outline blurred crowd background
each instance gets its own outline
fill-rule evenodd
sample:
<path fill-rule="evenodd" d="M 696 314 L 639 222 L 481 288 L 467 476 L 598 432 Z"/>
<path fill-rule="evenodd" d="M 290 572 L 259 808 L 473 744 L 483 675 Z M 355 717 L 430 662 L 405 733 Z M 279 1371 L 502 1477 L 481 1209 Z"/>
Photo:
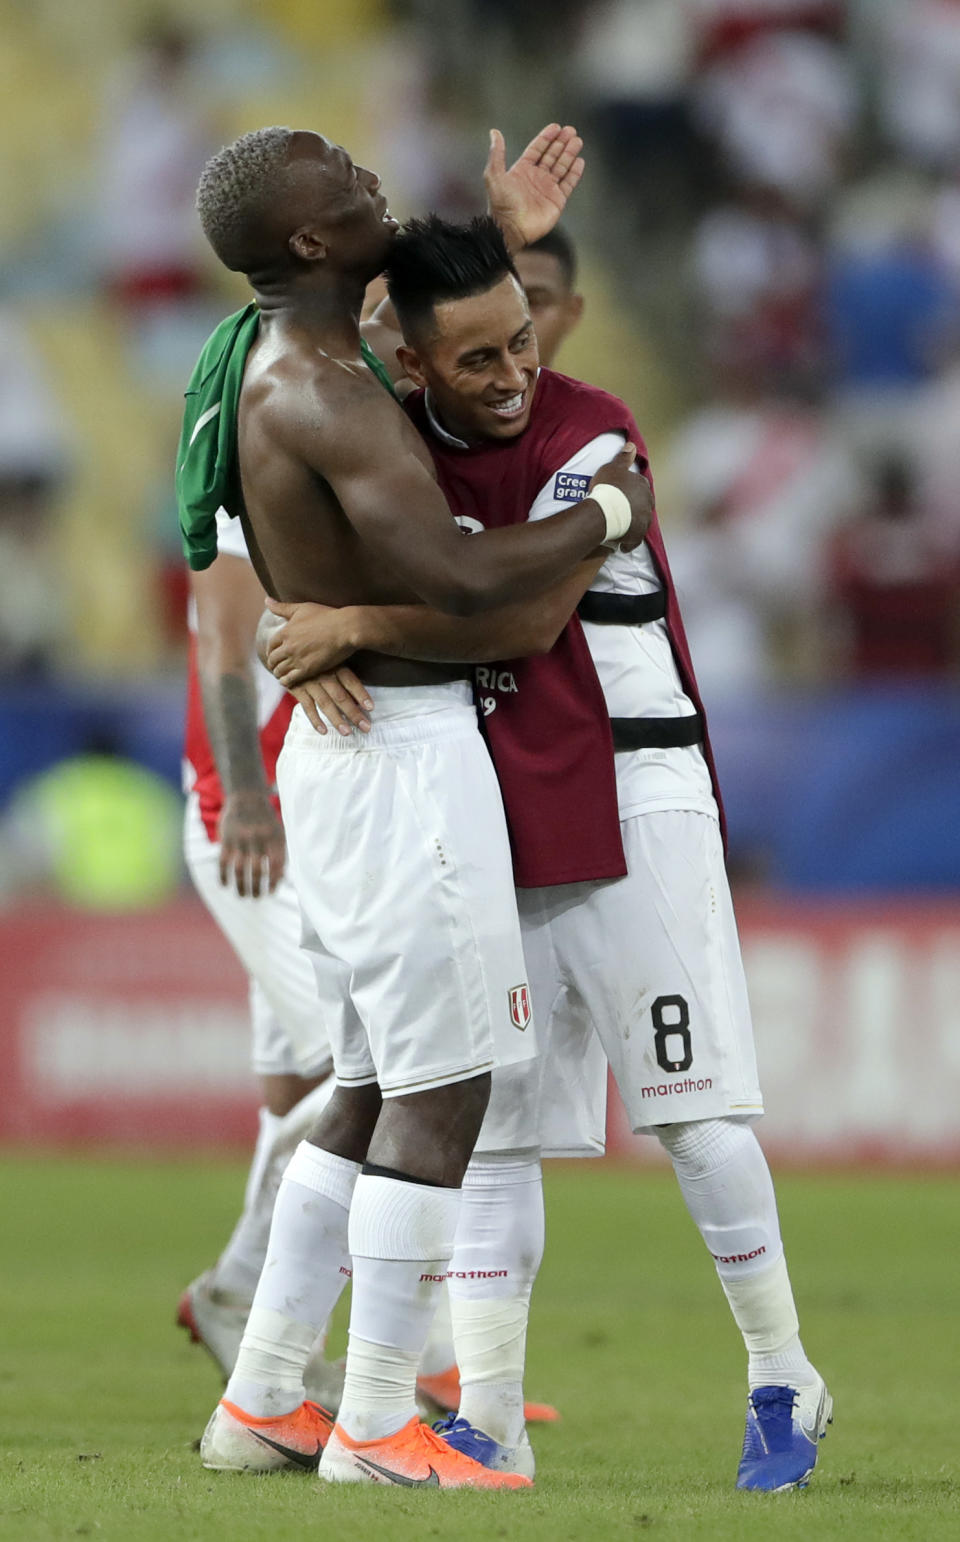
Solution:
<path fill-rule="evenodd" d="M 589 166 L 564 223 L 577 244 L 585 317 L 557 364 L 629 401 L 648 440 L 664 527 L 728 794 L 734 872 L 785 889 L 960 891 L 960 19 L 960 0 L 347 0 L 83 0 L 0 0 L 0 869 L 0 895 L 8 904 L 43 882 L 82 903 L 96 901 L 98 862 L 107 894 L 123 901 L 97 811 L 102 801 L 126 862 L 130 904 L 175 888 L 187 584 L 178 539 L 172 473 L 183 386 L 206 332 L 246 295 L 206 251 L 192 206 L 206 156 L 239 133 L 272 122 L 320 129 L 381 174 L 394 214 L 477 212 L 489 126 L 501 126 L 513 154 L 548 120 L 578 124 Z"/>

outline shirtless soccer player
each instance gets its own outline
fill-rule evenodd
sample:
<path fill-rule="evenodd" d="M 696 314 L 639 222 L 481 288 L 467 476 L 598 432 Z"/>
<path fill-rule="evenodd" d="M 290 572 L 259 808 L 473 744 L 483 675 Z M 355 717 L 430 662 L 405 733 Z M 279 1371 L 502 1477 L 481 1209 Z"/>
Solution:
<path fill-rule="evenodd" d="M 418 1424 L 413 1397 L 418 1359 L 454 1251 L 463 1174 L 483 1124 L 493 1067 L 520 1068 L 532 1056 L 533 1041 L 506 831 L 497 784 L 477 724 L 465 668 L 366 655 L 361 667 L 381 697 L 378 724 L 365 739 L 320 736 L 295 712 L 277 768 L 290 863 L 334 1057 L 337 1088 L 314 1134 L 295 1153 L 277 1198 L 268 1253 L 233 1375 L 203 1438 L 202 1457 L 210 1466 L 248 1466 L 241 1452 L 264 1454 L 278 1466 L 317 1460 L 328 1480 L 520 1488 L 528 1477 L 485 1467 Z M 265 590 L 280 600 L 311 599 L 330 605 L 427 603 L 465 616 L 540 594 L 564 578 L 604 541 L 634 545 L 642 537 L 649 510 L 629 497 L 631 449 L 600 475 L 590 497 L 543 522 L 492 533 L 475 554 L 464 542 L 438 489 L 423 441 L 364 360 L 358 322 L 366 283 L 383 268 L 396 232 L 376 178 L 319 135 L 275 128 L 243 137 L 207 164 L 197 198 L 204 230 L 221 261 L 249 277 L 260 309 L 225 323 L 203 354 L 181 448 L 178 485 L 194 562 L 202 567 L 214 548 L 211 503 L 239 507 L 248 549 Z M 342 1287 L 352 1256 L 353 1294 L 345 1388 L 336 1426 L 302 1396 L 303 1361 Z M 571 186 L 579 144 L 558 132 L 540 154 L 539 171 L 554 186 Z M 498 1103 L 494 1150 L 518 1149 L 529 1115 L 518 1098 Z"/>
<path fill-rule="evenodd" d="M 566 582 L 544 599 L 458 621 L 425 608 L 323 610 L 296 606 L 268 654 L 281 679 L 296 684 L 366 647 L 410 658 L 471 660 L 510 827 L 527 969 L 544 1044 L 541 1119 L 525 1144 L 595 1151 L 603 1140 L 603 1065 L 594 1027 L 618 1082 L 634 1130 L 655 1134 L 673 1162 L 684 1198 L 712 1256 L 749 1354 L 747 1428 L 737 1485 L 770 1490 L 806 1483 L 831 1412 L 831 1398 L 801 1346 L 769 1172 L 749 1122 L 762 1112 L 740 954 L 723 861 L 719 804 L 705 724 L 657 523 L 642 545 Z M 480 550 L 502 524 L 539 522 L 580 498 L 596 468 L 628 440 L 641 443 L 630 413 L 616 398 L 546 370 L 540 371 L 527 306 L 497 228 L 489 219 L 459 228 L 433 219 L 412 224 L 391 249 L 387 283 L 406 338 L 399 357 L 421 391 L 406 401 L 410 415 L 430 444 L 446 498 Z M 508 432 L 496 414 L 502 403 L 515 406 Z M 323 708 L 332 706 L 322 685 L 311 692 Z"/>
<path fill-rule="evenodd" d="M 232 1371 L 267 1246 L 273 1204 L 284 1167 L 299 1139 L 308 1132 L 332 1088 L 332 1081 L 316 1081 L 330 1064 L 329 1043 L 319 1018 L 312 964 L 299 946 L 300 920 L 296 896 L 285 868 L 284 838 L 273 792 L 276 762 L 294 703 L 252 653 L 264 594 L 251 566 L 238 521 L 220 511 L 217 520 L 217 559 L 205 572 L 192 574 L 186 746 L 185 854 L 194 884 L 249 974 L 254 1066 L 263 1094 L 258 1136 L 240 1218 L 216 1264 L 191 1282 L 180 1299 L 176 1321 L 213 1356 L 226 1380 Z M 558 227 L 516 254 L 517 269 L 528 298 L 543 363 L 547 365 L 582 315 L 583 297 L 575 292 L 576 256 L 570 237 Z M 431 1328 L 418 1379 L 418 1394 L 444 1411 L 459 1407 L 459 1377 L 453 1354 L 449 1313 L 443 1301 Z M 308 1367 L 309 1393 L 324 1403 L 340 1399 L 339 1373 L 315 1348 Z M 553 1410 L 538 1404 L 533 1414 L 552 1418 Z M 385 349 L 390 363 L 400 335 Z"/>
<path fill-rule="evenodd" d="M 185 855 L 195 886 L 249 975 L 254 1065 L 263 1093 L 258 1135 L 241 1214 L 218 1261 L 190 1283 L 180 1298 L 176 1322 L 212 1355 L 226 1381 L 232 1373 L 266 1253 L 276 1193 L 292 1151 L 313 1126 L 333 1090 L 332 1063 L 309 954 L 300 947 L 301 923 L 297 896 L 286 869 L 285 842 L 275 794 L 276 762 L 295 702 L 254 654 L 265 595 L 250 563 L 239 522 L 220 510 L 217 516 L 217 557 L 206 570 L 192 574 L 185 753 L 187 797 L 184 826 Z M 460 1394 L 449 1309 L 444 1299 L 434 1319 L 420 1365 L 417 1387 L 419 1400 L 444 1412 L 458 1408 Z M 325 1361 L 321 1334 L 304 1371 L 309 1396 L 330 1407 L 337 1407 L 342 1391 L 342 1365 Z M 552 1418 L 556 1413 L 546 1405 L 530 1405 L 526 1417 Z"/>
<path fill-rule="evenodd" d="M 240 1219 L 216 1263 L 191 1282 L 180 1299 L 176 1321 L 210 1352 L 226 1380 L 232 1372 L 266 1250 L 274 1201 L 284 1167 L 332 1091 L 332 1080 L 319 1080 L 330 1065 L 329 1042 L 319 1017 L 312 964 L 300 944 L 300 917 L 295 892 L 285 868 L 285 845 L 274 792 L 276 761 L 295 701 L 253 655 L 264 594 L 251 565 L 238 520 L 220 510 L 217 519 L 217 558 L 206 571 L 192 574 L 185 766 L 186 770 L 185 855 L 194 884 L 249 974 L 254 1066 L 263 1094 L 258 1135 Z M 536 330 L 541 361 L 547 366 L 582 315 L 583 297 L 575 292 L 576 254 L 570 237 L 558 227 L 515 255 Z M 418 1394 L 444 1411 L 458 1409 L 460 1393 L 447 1304 L 443 1300 L 432 1325 L 420 1369 Z M 309 1393 L 323 1403 L 339 1401 L 341 1376 L 315 1346 L 306 1374 Z M 553 1417 L 549 1407 L 528 1405 L 527 1417 Z M 385 349 L 390 363 L 400 334 Z M 381 347 L 388 341 L 381 321 Z"/>

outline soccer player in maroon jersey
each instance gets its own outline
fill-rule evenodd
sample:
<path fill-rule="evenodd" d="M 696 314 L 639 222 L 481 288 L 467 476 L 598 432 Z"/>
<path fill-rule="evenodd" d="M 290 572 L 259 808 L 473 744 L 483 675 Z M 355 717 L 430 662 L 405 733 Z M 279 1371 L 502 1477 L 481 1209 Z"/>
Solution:
<path fill-rule="evenodd" d="M 712 1258 L 749 1355 L 747 1424 L 737 1486 L 770 1490 L 806 1484 L 833 1407 L 801 1344 L 770 1175 L 749 1122 L 762 1112 L 746 992 L 722 852 L 722 813 L 704 717 L 657 522 L 640 548 L 613 554 L 583 581 L 584 596 L 546 597 L 459 621 L 423 607 L 272 607 L 289 618 L 268 652 L 279 678 L 301 685 L 365 647 L 409 657 L 473 661 L 477 696 L 508 811 L 528 974 L 549 1041 L 540 1068 L 540 1118 L 529 1143 L 566 1151 L 597 1149 L 602 1140 L 603 1045 L 635 1131 L 655 1134 L 672 1160 L 684 1197 Z M 435 219 L 413 223 L 392 248 L 387 280 L 405 337 L 398 356 L 419 390 L 406 405 L 433 452 L 441 485 L 461 525 L 479 545 L 491 527 L 539 519 L 584 494 L 594 467 L 629 438 L 645 453 L 629 409 L 608 394 L 540 368 L 529 309 L 497 228 L 488 220 L 457 228 Z M 463 1364 L 464 1414 L 501 1443 L 512 1437 Z M 325 678 L 310 692 L 334 722 L 346 700 L 342 683 Z M 460 1299 L 473 1312 L 490 1287 L 453 1279 L 454 1326 Z"/>

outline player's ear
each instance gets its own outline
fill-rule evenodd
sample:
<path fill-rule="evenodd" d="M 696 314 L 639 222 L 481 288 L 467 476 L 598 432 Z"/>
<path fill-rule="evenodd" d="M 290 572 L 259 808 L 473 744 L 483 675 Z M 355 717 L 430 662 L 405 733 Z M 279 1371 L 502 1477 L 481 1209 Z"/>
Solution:
<path fill-rule="evenodd" d="M 396 349 L 396 356 L 402 369 L 408 378 L 418 387 L 424 387 L 428 384 L 418 352 L 410 346 L 403 344 Z"/>
<path fill-rule="evenodd" d="M 583 294 L 574 293 L 569 296 L 568 305 L 568 323 L 571 330 L 581 321 L 584 312 L 585 300 Z"/>
<path fill-rule="evenodd" d="M 324 260 L 328 253 L 327 245 L 316 233 L 308 227 L 301 227 L 290 236 L 288 242 L 288 248 L 295 257 L 302 261 L 315 262 Z"/>

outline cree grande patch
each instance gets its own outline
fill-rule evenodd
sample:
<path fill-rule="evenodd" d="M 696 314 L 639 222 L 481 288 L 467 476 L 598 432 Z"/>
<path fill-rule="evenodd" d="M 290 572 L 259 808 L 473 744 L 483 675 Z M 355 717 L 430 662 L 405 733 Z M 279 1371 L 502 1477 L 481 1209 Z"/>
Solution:
<path fill-rule="evenodd" d="M 555 500 L 573 502 L 581 501 L 587 494 L 591 479 L 589 475 L 567 472 L 559 472 L 555 478 L 553 494 Z"/>

